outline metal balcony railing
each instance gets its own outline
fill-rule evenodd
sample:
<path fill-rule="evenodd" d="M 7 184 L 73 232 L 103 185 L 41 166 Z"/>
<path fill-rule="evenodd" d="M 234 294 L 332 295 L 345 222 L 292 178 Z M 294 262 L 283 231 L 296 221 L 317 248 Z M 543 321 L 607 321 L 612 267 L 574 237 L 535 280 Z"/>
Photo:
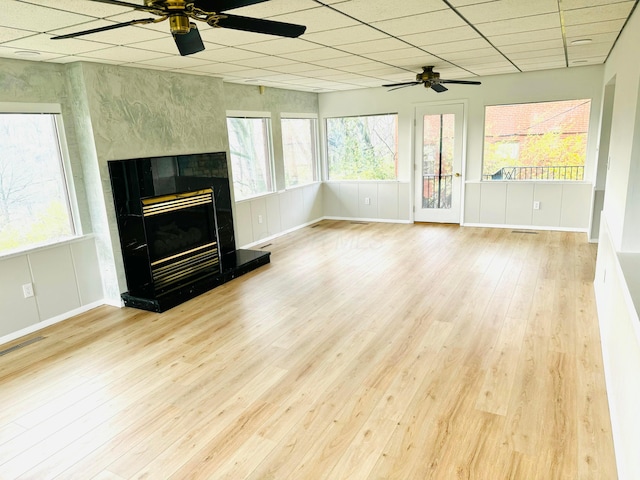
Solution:
<path fill-rule="evenodd" d="M 423 191 L 422 208 L 451 208 L 452 192 L 452 175 L 423 175 Z"/>
<path fill-rule="evenodd" d="M 488 175 L 483 175 L 483 180 L 575 180 L 579 181 L 584 179 L 584 166 L 524 166 L 520 167 L 504 167 L 492 174 Z"/>

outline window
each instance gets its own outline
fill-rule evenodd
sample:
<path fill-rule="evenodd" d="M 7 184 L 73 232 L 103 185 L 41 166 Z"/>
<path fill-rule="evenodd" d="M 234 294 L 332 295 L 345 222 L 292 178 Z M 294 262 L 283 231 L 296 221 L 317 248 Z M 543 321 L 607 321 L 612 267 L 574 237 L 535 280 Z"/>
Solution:
<path fill-rule="evenodd" d="M 316 145 L 317 131 L 317 120 L 312 118 L 282 118 L 281 121 L 283 148 L 284 169 L 285 175 L 285 187 L 288 188 L 311 183 L 317 180 L 317 149 Z"/>
<path fill-rule="evenodd" d="M 583 180 L 584 176 L 590 109 L 590 99 L 509 105 L 487 106 L 485 110 L 485 125 L 483 175 L 483 180 Z"/>
<path fill-rule="evenodd" d="M 29 248 L 37 245 L 63 240 L 75 236 L 65 175 L 58 132 L 58 117 L 54 114 L 10 113 L 0 113 L 0 253 Z"/>
<path fill-rule="evenodd" d="M 351 117 L 331 118 L 326 119 L 328 175 L 330 180 L 395 180 L 397 176 L 398 150 L 397 145 L 398 119 L 396 114 Z"/>
<path fill-rule="evenodd" d="M 256 118 L 236 117 L 228 117 L 227 122 L 228 126 L 234 193 L 236 201 L 245 199 L 274 191 L 273 178 L 270 119 L 265 117 Z"/>

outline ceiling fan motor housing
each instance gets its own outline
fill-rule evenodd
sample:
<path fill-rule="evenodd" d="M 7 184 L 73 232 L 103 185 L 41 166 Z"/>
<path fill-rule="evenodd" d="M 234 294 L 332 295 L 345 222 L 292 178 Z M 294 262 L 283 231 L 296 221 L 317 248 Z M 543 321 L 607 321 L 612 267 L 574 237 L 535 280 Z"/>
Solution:
<path fill-rule="evenodd" d="M 181 13 L 178 13 L 169 15 L 169 20 L 170 30 L 172 34 L 184 34 L 189 33 L 191 28 L 189 18 L 185 15 Z"/>

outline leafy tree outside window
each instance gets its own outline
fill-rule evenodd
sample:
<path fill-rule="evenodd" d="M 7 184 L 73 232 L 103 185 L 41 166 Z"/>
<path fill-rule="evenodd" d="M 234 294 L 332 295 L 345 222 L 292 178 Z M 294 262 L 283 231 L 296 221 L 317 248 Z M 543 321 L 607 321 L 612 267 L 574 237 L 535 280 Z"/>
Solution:
<path fill-rule="evenodd" d="M 311 183 L 317 180 L 317 120 L 312 118 L 282 118 L 281 121 L 283 148 L 283 154 L 285 178 L 285 187 L 288 188 Z"/>
<path fill-rule="evenodd" d="M 0 254 L 16 250 L 22 250 L 40 245 L 68 239 L 75 235 L 63 165 L 55 114 L 0 113 Z"/>
<path fill-rule="evenodd" d="M 398 148 L 398 119 L 397 114 L 380 115 L 331 118 L 326 119 L 328 175 L 330 180 L 397 180 Z"/>
<path fill-rule="evenodd" d="M 583 180 L 586 154 L 591 100 L 586 99 L 576 100 L 508 105 L 486 106 L 485 111 L 485 125 L 483 175 L 483 180 Z"/>
<path fill-rule="evenodd" d="M 238 201 L 274 191 L 273 185 L 270 118 L 251 118 L 227 117 L 235 201 Z"/>

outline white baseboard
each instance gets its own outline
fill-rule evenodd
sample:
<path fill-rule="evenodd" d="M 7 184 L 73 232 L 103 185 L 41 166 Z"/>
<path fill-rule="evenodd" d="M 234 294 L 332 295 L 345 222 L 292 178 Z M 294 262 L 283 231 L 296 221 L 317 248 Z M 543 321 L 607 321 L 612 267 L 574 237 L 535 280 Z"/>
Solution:
<path fill-rule="evenodd" d="M 7 343 L 21 337 L 35 332 L 85 312 L 107 303 L 102 300 L 100 301 L 94 302 L 64 313 L 46 320 L 37 323 L 17 331 L 11 333 L 0 338 L 0 345 Z"/>
<path fill-rule="evenodd" d="M 523 230 L 535 231 L 533 230 L 548 231 L 558 231 L 567 232 L 584 233 L 588 233 L 588 229 L 586 228 L 559 227 L 547 226 L 523 225 L 494 224 L 472 223 L 464 223 L 460 226 L 469 227 L 496 228 L 508 229 Z"/>
<path fill-rule="evenodd" d="M 330 216 L 326 216 L 322 218 L 325 220 L 330 220 L 349 221 L 358 222 L 381 223 L 409 224 L 414 223 L 410 220 L 388 219 L 373 218 L 359 217 L 346 217 Z"/>
<path fill-rule="evenodd" d="M 239 247 L 237 248 L 251 248 L 260 245 L 284 235 L 317 223 L 323 220 L 324 216 L 320 218 L 316 219 L 294 227 L 269 236 L 265 237 L 261 239 Z"/>
<path fill-rule="evenodd" d="M 409 224 L 413 222 L 406 220 L 380 219 L 353 217 L 343 217 L 325 216 L 311 221 L 283 231 L 273 235 L 271 235 L 257 241 L 244 245 L 238 248 L 250 248 L 264 244 L 264 243 L 300 229 L 313 225 L 323 220 L 335 220 L 344 221 L 365 222 L 392 223 Z"/>

